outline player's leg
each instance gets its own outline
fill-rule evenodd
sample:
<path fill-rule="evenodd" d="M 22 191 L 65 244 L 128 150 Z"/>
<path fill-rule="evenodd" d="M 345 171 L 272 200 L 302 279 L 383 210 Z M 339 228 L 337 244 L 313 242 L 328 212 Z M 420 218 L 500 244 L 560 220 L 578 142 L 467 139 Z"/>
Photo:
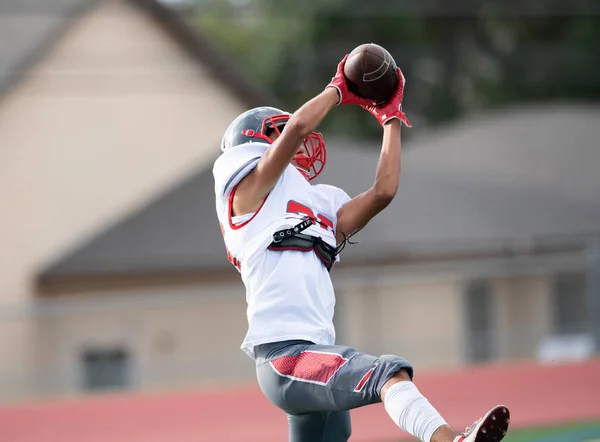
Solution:
<path fill-rule="evenodd" d="M 429 402 L 419 391 L 408 374 L 401 370 L 384 383 L 380 393 L 386 410 L 394 422 L 406 431 L 406 427 L 414 429 L 420 439 L 435 442 L 498 442 L 502 440 L 508 429 L 510 415 L 508 409 L 502 405 L 494 407 L 483 417 L 477 421 L 463 433 L 459 434 L 445 422 Z M 426 438 L 422 437 L 423 432 L 417 430 L 426 428 L 426 419 L 430 419 L 437 422 L 425 434 Z M 423 420 L 418 418 L 417 413 L 426 413 L 429 417 Z M 437 423 L 442 423 L 439 427 Z"/>
<path fill-rule="evenodd" d="M 452 441 L 460 435 L 453 428 L 449 426 L 437 411 L 419 391 L 409 375 L 405 370 L 400 370 L 385 382 L 379 392 L 388 414 L 396 424 L 421 440 L 435 442 L 448 442 Z"/>
<path fill-rule="evenodd" d="M 351 416 L 349 411 L 344 410 L 342 411 L 335 411 L 329 412 L 329 414 L 324 433 L 323 441 L 336 441 L 345 442 L 350 438 L 352 430 L 351 423 Z"/>
<path fill-rule="evenodd" d="M 388 379 L 383 385 L 380 391 L 380 395 L 387 413 L 400 428 L 426 442 L 500 442 L 504 437 L 509 427 L 509 410 L 504 406 L 500 405 L 493 408 L 463 433 L 459 434 L 449 425 L 445 421 L 439 413 L 419 391 L 417 387 L 412 381 L 412 376 L 404 370 L 400 370 Z"/>
<path fill-rule="evenodd" d="M 508 428 L 508 410 L 504 407 L 495 407 L 466 434 L 460 436 L 452 429 L 412 382 L 413 369 L 407 361 L 397 356 L 387 355 L 376 357 L 359 352 L 349 347 L 315 345 L 302 340 L 263 345 L 258 351 L 257 368 L 259 383 L 265 395 L 277 406 L 290 414 L 347 410 L 379 402 L 383 400 L 387 413 L 399 427 L 423 441 L 444 442 L 462 441 L 471 442 L 499 442 Z"/>
<path fill-rule="evenodd" d="M 347 442 L 351 434 L 351 428 L 350 413 L 347 411 L 334 411 L 330 412 L 325 412 L 307 413 L 296 415 L 288 415 L 289 429 L 289 442 L 312 442 L 316 441 L 339 442 Z"/>
<path fill-rule="evenodd" d="M 361 353 L 349 347 L 316 345 L 305 341 L 288 341 L 255 347 L 257 358 L 257 375 L 259 384 L 266 397 L 274 404 L 289 414 L 293 415 L 314 412 L 322 412 L 348 410 L 370 404 L 381 402 L 379 392 L 385 382 L 402 368 L 412 375 L 412 368 L 408 362 L 400 357 L 388 356 L 377 357 Z"/>

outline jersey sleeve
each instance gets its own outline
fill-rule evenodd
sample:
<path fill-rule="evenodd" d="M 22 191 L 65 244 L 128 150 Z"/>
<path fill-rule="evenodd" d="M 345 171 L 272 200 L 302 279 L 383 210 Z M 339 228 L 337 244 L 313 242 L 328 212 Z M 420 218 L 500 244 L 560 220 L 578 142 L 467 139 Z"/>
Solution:
<path fill-rule="evenodd" d="M 351 200 L 350 196 L 342 189 L 335 187 L 333 188 L 335 189 L 334 196 L 334 204 L 335 212 L 339 211 L 343 206 Z"/>
<path fill-rule="evenodd" d="M 259 143 L 247 143 L 226 151 L 215 161 L 213 168 L 213 174 L 215 182 L 215 191 L 217 198 L 227 197 L 234 187 L 247 175 L 253 170 L 268 146 L 267 144 Z"/>
<path fill-rule="evenodd" d="M 330 206 L 332 214 L 336 214 L 345 204 L 351 200 L 350 196 L 342 189 L 331 185 L 323 184 L 316 184 L 315 187 L 319 187 L 320 191 L 325 193 L 327 197 L 330 202 Z"/>

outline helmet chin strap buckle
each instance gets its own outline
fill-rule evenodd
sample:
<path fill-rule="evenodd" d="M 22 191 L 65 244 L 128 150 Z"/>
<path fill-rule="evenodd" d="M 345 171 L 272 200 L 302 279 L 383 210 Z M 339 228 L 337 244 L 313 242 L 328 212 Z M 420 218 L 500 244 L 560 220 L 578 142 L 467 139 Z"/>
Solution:
<path fill-rule="evenodd" d="M 242 135 L 250 137 L 253 137 L 257 135 L 257 133 L 253 130 L 243 130 L 242 133 Z"/>

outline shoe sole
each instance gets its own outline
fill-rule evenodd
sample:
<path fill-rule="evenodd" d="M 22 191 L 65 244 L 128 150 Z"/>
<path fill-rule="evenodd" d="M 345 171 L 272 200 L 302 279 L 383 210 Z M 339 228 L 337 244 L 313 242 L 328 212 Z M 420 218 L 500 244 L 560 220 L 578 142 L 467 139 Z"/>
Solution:
<path fill-rule="evenodd" d="M 499 405 L 490 410 L 483 418 L 480 426 L 477 432 L 474 442 L 500 442 L 507 433 L 510 421 L 510 413 L 507 407 L 503 405 Z"/>

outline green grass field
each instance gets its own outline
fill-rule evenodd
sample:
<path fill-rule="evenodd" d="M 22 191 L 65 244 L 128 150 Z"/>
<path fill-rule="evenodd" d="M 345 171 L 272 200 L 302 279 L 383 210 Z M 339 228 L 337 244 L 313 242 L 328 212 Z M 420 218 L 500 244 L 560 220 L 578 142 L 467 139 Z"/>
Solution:
<path fill-rule="evenodd" d="M 511 431 L 502 442 L 600 442 L 600 422 L 596 422 L 557 427 L 549 427 L 515 431 Z"/>

